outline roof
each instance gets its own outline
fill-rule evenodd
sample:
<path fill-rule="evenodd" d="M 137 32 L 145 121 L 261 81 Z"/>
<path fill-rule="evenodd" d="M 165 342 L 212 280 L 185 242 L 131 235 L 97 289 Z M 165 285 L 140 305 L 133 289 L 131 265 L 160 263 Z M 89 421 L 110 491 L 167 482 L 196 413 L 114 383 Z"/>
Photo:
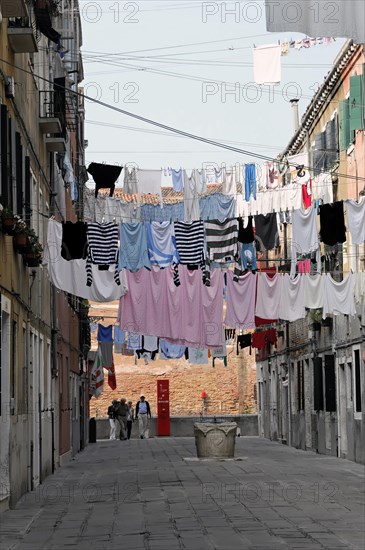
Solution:
<path fill-rule="evenodd" d="M 172 187 L 162 187 L 162 196 L 164 204 L 174 204 L 183 202 L 184 198 L 184 194 L 181 192 L 175 192 Z M 123 189 L 116 187 L 114 193 L 114 198 L 118 199 L 124 202 L 129 203 L 133 202 L 137 204 L 138 198 L 137 194 L 132 194 L 132 195 L 124 193 Z M 156 205 L 160 204 L 160 196 L 151 194 L 141 194 L 140 204 L 151 204 Z M 216 193 L 222 193 L 222 184 L 208 184 L 206 193 L 200 195 L 200 197 L 210 196 Z M 100 189 L 98 194 L 102 196 L 109 196 L 109 189 Z M 242 192 L 242 185 L 238 184 L 237 189 L 238 193 Z M 86 193 L 94 194 L 94 190 L 90 189 L 86 189 Z"/>
<path fill-rule="evenodd" d="M 334 90 L 341 81 L 342 72 L 351 59 L 363 46 L 354 44 L 352 40 L 348 40 L 343 47 L 335 60 L 333 67 L 316 93 L 313 97 L 302 117 L 300 125 L 287 146 L 282 155 L 289 155 L 298 152 L 304 144 L 307 137 L 307 132 L 314 127 L 327 104 L 328 98 L 332 95 Z"/>

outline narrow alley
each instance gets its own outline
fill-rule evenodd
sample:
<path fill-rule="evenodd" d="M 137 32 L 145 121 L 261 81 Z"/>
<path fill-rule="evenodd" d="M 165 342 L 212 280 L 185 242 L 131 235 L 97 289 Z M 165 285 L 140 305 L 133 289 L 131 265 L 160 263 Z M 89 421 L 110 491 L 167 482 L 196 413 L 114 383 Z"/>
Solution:
<path fill-rule="evenodd" d="M 256 437 L 237 437 L 235 460 L 197 460 L 193 438 L 155 438 L 144 440 L 133 439 L 127 442 L 115 441 L 101 441 L 91 444 L 68 465 L 58 470 L 34 491 L 25 495 L 14 508 L 1 514 L 1 550 L 64 550 L 69 548 L 107 550 L 125 548 L 129 550 L 179 550 L 220 550 L 339 549 L 356 550 L 364 548 L 364 466 L 342 459 L 301 451 Z"/>

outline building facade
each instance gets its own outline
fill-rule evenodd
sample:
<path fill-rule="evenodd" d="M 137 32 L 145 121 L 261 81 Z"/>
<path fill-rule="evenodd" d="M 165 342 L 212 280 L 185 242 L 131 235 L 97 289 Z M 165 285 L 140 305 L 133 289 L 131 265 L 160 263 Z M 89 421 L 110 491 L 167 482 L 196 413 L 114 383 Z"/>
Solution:
<path fill-rule="evenodd" d="M 356 303 L 357 313 L 354 317 L 341 315 L 330 316 L 322 320 L 322 310 L 307 310 L 306 318 L 292 323 L 278 322 L 278 342 L 276 348 L 269 345 L 257 355 L 257 373 L 260 435 L 305 450 L 342 457 L 365 464 L 365 297 Z M 309 105 L 300 124 L 283 155 L 289 157 L 306 152 L 313 175 L 325 172 L 330 174 L 334 202 L 349 199 L 359 200 L 365 193 L 365 64 L 364 47 L 348 41 L 339 54 L 331 71 Z M 322 247 L 322 267 L 339 282 L 350 272 L 364 271 L 365 246 L 353 244 L 347 227 L 346 242 L 330 249 Z M 286 250 L 290 250 L 290 223 L 281 236 Z"/>
<path fill-rule="evenodd" d="M 33 489 L 67 459 L 81 449 L 86 443 L 86 416 L 87 384 L 84 370 L 87 336 L 83 329 L 85 312 L 79 299 L 58 291 L 50 284 L 46 269 L 42 264 L 40 252 L 46 243 L 48 218 L 52 216 L 61 221 L 81 219 L 82 211 L 78 199 L 78 188 L 84 181 L 83 104 L 76 93 L 83 78 L 80 48 L 82 42 L 80 17 L 77 1 L 35 0 L 15 0 L 11 2 L 1 0 L 0 49 L 0 280 L 0 368 L 1 372 L 0 471 L 0 510 L 11 506 L 26 492 Z M 27 244 L 20 245 L 20 234 L 25 235 Z"/>

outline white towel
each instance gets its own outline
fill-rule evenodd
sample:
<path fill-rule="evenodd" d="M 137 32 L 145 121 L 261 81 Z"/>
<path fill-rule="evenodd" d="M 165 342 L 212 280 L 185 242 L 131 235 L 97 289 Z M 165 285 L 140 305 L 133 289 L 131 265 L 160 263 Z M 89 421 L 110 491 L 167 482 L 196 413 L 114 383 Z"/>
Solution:
<path fill-rule="evenodd" d="M 254 48 L 253 52 L 254 74 L 254 79 L 255 83 L 260 85 L 265 84 L 272 84 L 279 83 L 281 79 L 281 46 L 276 44 L 272 45 L 266 45 Z"/>

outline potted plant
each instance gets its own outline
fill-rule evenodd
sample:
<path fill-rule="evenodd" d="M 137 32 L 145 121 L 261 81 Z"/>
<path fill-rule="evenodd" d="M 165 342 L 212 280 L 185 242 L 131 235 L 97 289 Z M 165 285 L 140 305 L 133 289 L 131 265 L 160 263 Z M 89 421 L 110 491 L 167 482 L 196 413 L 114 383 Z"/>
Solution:
<path fill-rule="evenodd" d="M 29 247 L 26 248 L 26 252 L 23 256 L 24 263 L 29 267 L 37 267 L 40 265 L 42 258 L 43 248 L 36 235 L 33 230 L 30 230 L 29 241 Z"/>
<path fill-rule="evenodd" d="M 14 246 L 16 250 L 21 251 L 28 247 L 29 242 L 28 241 L 29 229 L 25 221 L 20 218 L 19 216 L 15 216 L 15 222 L 13 228 L 13 232 L 14 236 L 13 238 L 14 242 Z"/>
<path fill-rule="evenodd" d="M 2 230 L 3 228 L 4 233 L 11 235 L 13 234 L 13 228 L 16 220 L 15 216 L 13 212 L 9 207 L 5 207 L 0 211 Z"/>

